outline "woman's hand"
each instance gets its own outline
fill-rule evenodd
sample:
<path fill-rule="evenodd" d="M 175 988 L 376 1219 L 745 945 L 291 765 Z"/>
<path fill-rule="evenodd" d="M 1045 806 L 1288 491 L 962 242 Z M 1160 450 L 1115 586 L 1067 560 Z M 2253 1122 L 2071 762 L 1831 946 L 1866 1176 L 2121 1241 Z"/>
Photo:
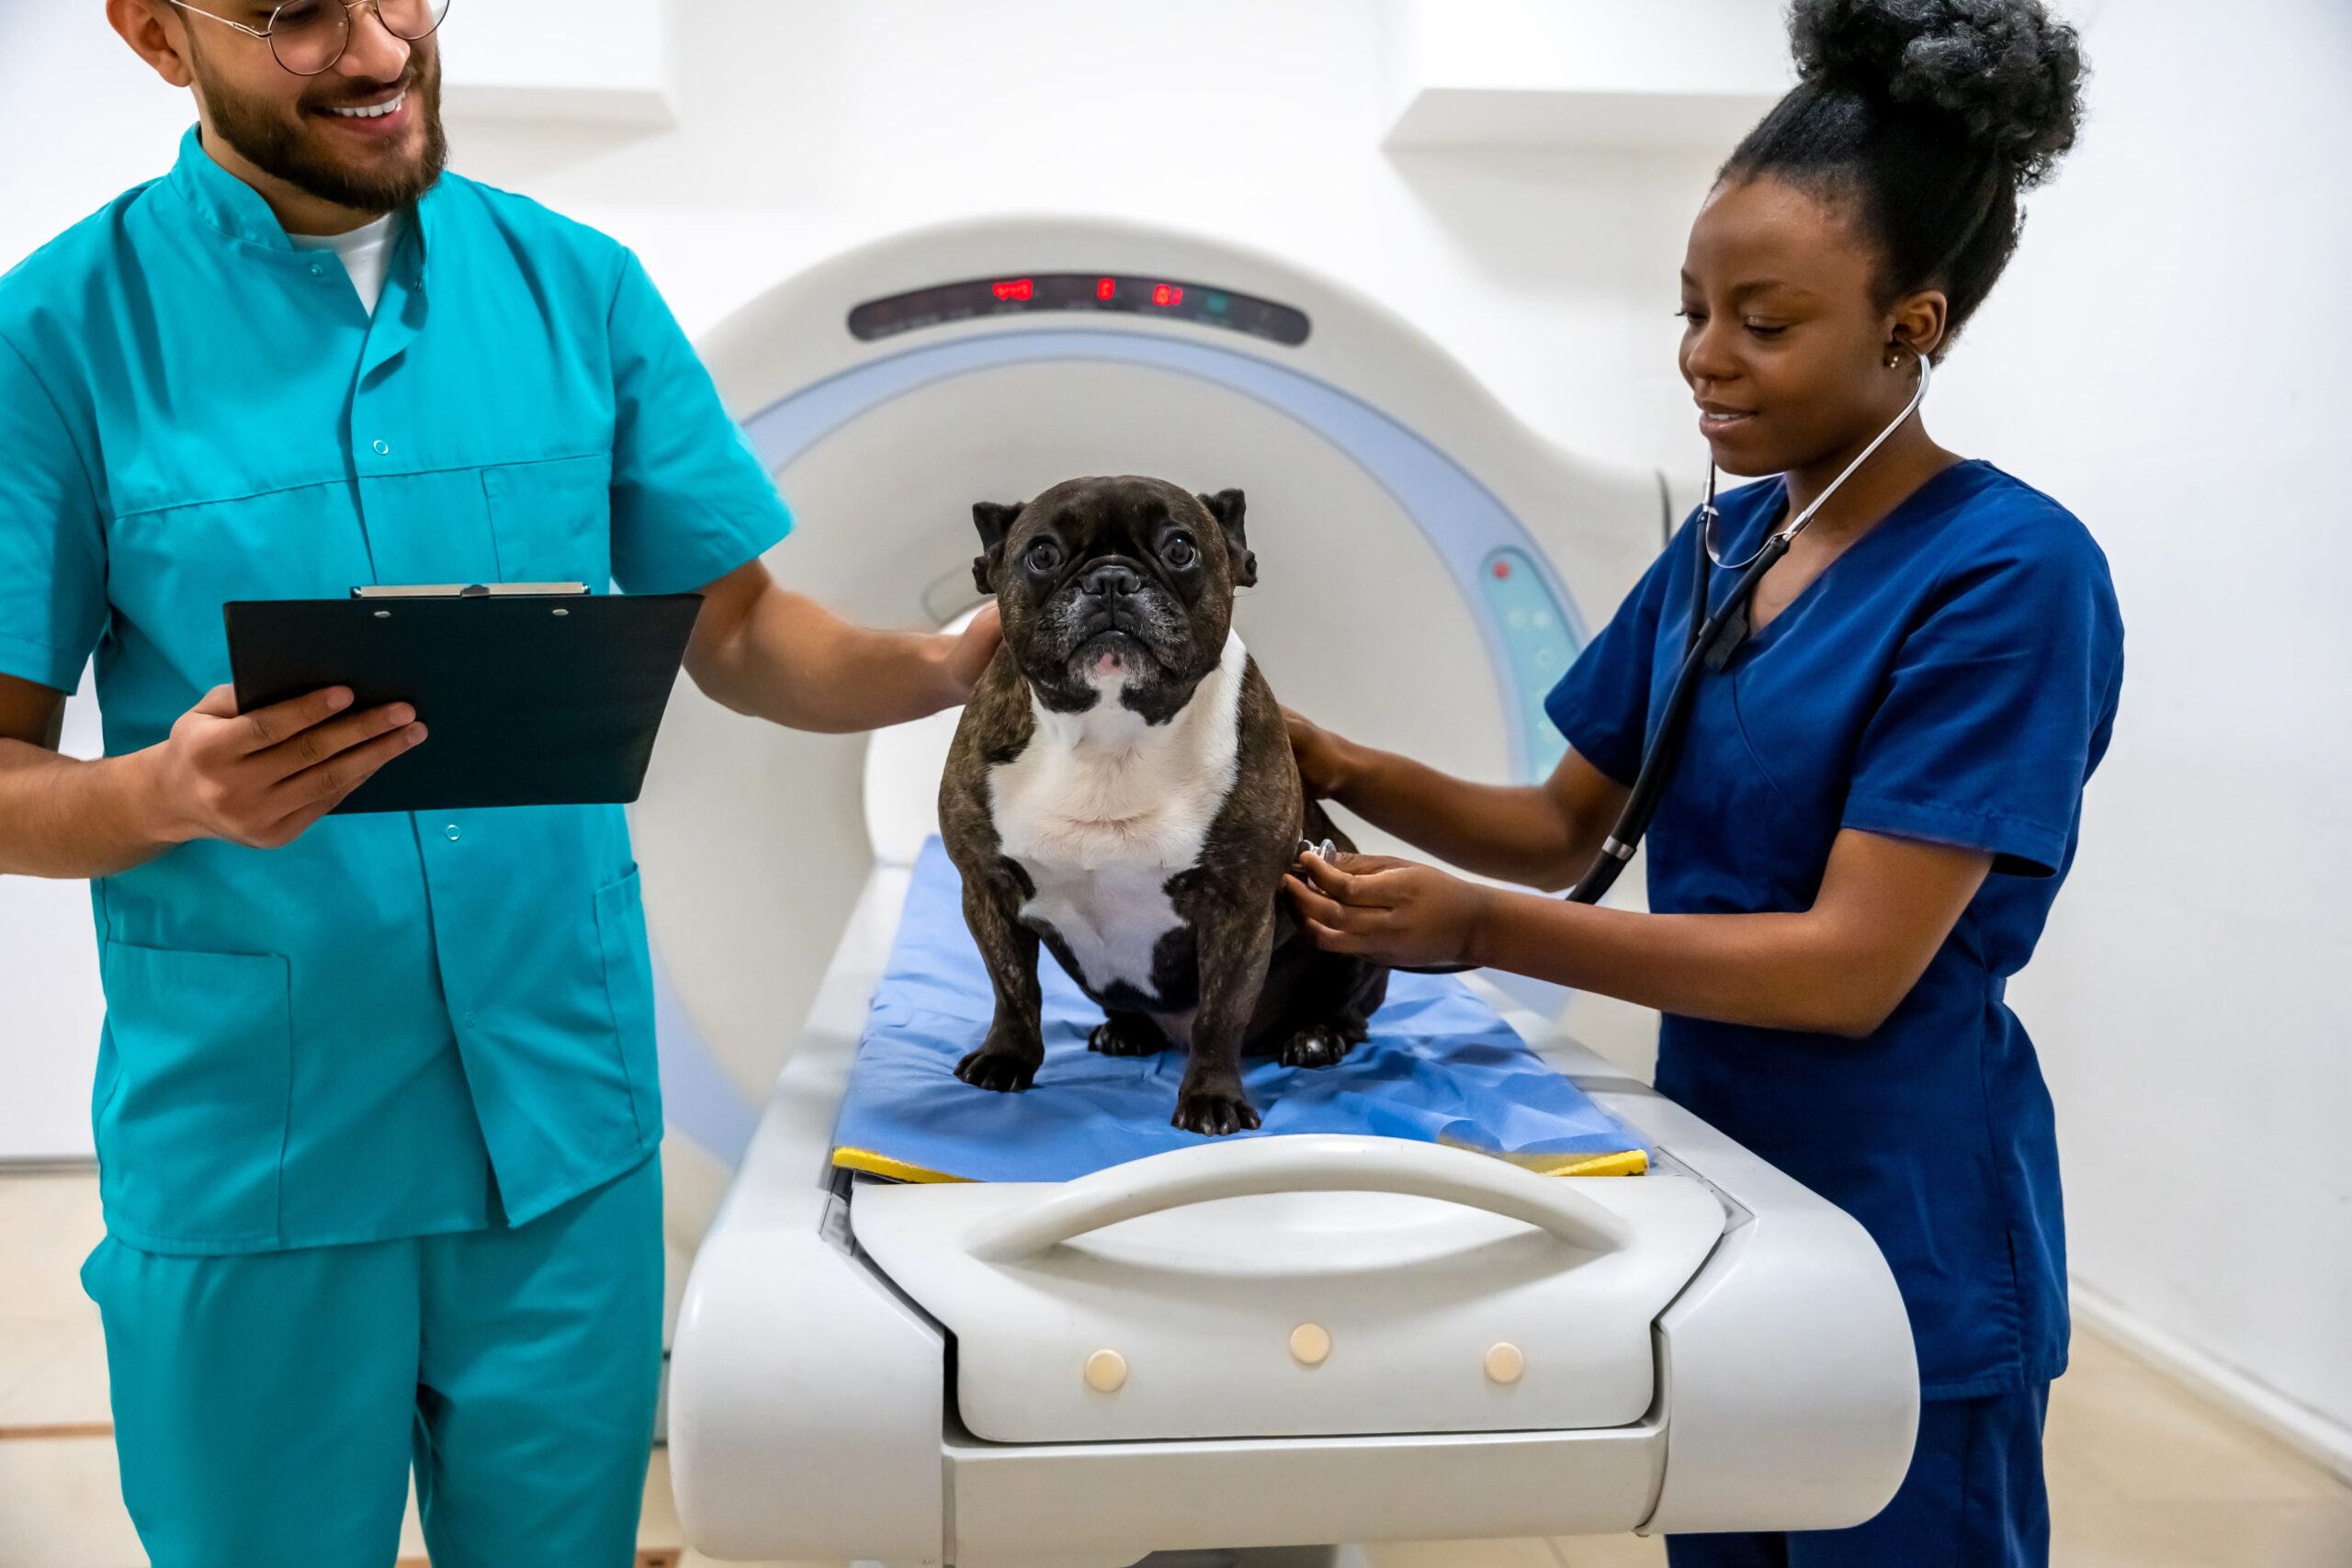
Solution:
<path fill-rule="evenodd" d="M 1313 941 L 1324 950 L 1367 957 L 1393 966 L 1426 967 L 1466 963 L 1493 902 L 1490 890 L 1421 863 L 1385 857 L 1342 853 L 1329 863 L 1314 854 L 1302 854 L 1284 882 Z"/>
<path fill-rule="evenodd" d="M 1352 782 L 1356 770 L 1354 748 L 1340 737 L 1285 707 L 1283 713 L 1304 787 L 1311 800 L 1336 797 Z"/>

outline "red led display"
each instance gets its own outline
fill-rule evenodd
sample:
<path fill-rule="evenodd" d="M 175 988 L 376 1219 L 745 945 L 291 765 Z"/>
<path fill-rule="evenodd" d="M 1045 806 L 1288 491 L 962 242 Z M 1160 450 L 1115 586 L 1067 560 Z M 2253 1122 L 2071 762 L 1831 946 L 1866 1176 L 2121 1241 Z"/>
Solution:
<path fill-rule="evenodd" d="M 1492 564 L 1492 575 L 1498 580 L 1508 580 L 1511 575 L 1511 568 L 1508 561 L 1498 559 Z"/>
<path fill-rule="evenodd" d="M 847 325 L 852 335 L 863 343 L 976 317 L 1005 319 L 1032 312 L 1082 311 L 1090 314 L 1142 313 L 1198 327 L 1238 331 L 1293 347 L 1306 341 L 1311 326 L 1304 313 L 1294 307 L 1234 292 L 1214 284 L 1090 270 L 980 276 L 861 302 L 850 310 Z"/>

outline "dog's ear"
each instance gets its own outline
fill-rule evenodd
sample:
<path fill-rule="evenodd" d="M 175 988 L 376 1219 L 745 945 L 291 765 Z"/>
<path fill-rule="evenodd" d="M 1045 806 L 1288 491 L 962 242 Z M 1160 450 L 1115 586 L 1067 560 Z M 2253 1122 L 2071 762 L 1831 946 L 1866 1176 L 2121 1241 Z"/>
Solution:
<path fill-rule="evenodd" d="M 1244 491 L 1230 488 L 1213 493 L 1201 493 L 1197 498 L 1218 523 L 1226 538 L 1234 582 L 1238 586 L 1255 586 L 1258 581 L 1255 557 L 1247 545 L 1244 523 L 1246 506 Z"/>
<path fill-rule="evenodd" d="M 977 590 L 985 594 L 995 594 L 997 571 L 1001 563 L 1005 542 L 1026 502 L 1005 504 L 982 502 L 975 504 L 973 510 L 974 521 L 982 543 L 982 553 L 972 562 Z"/>

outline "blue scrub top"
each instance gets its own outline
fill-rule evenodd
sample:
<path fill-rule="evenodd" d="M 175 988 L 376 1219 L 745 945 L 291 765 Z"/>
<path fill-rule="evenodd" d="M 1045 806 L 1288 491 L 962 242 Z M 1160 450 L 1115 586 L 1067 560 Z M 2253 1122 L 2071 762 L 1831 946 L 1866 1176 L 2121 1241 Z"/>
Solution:
<path fill-rule="evenodd" d="M 699 589 L 778 542 L 791 520 L 673 320 L 628 251 L 523 198 L 450 175 L 415 207 L 371 319 L 334 255 L 295 251 L 262 197 L 211 160 L 192 130 L 170 175 L 124 194 L 0 278 L 0 672 L 70 692 L 92 652 L 109 756 L 155 745 L 207 690 L 231 679 L 220 605 L 232 599 L 344 596 L 354 584 L 566 580 L 643 593 Z M 227 1254 L 521 1224 L 642 1162 L 661 1137 L 650 956 L 624 812 L 617 806 L 329 818 L 276 852 L 200 840 L 93 886 L 107 1010 L 93 1104 L 108 1233 L 148 1251 Z"/>
<path fill-rule="evenodd" d="M 1942 470 L 1853 545 L 1698 690 L 1684 752 L 1647 838 L 1649 906 L 1661 913 L 1804 911 L 1815 901 L 1835 836 L 1845 828 L 1964 846 L 1992 853 L 1995 867 L 1910 994 L 1879 1030 L 1861 1041 L 1666 1016 L 1656 1074 L 1658 1089 L 1853 1214 L 1886 1255 L 1908 1307 L 1927 1398 L 1972 1398 L 2045 1381 L 2064 1371 L 2068 1334 L 2062 1205 L 2052 1105 L 2027 1031 L 2003 999 L 2006 983 L 2030 958 L 2076 848 L 2083 789 L 2109 744 L 2122 672 L 2122 628 L 2106 559 L 2080 522 L 2050 498 L 1980 460 Z M 1611 778 L 1629 784 L 1681 658 L 1690 615 L 1689 524 L 1548 698 L 1549 714 L 1576 750 Z M 1727 559 L 1744 559 L 1785 513 L 1782 481 L 1747 485 L 1722 500 L 1719 538 Z M 1717 570 L 1711 585 L 1718 605 L 1737 574 Z"/>

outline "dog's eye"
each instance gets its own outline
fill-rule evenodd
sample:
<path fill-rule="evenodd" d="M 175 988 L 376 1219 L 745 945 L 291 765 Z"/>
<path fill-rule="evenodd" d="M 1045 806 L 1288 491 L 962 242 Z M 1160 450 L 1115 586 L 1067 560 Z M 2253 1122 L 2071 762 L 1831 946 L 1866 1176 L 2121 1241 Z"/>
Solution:
<path fill-rule="evenodd" d="M 1190 567 L 1198 558 L 1197 548 L 1190 537 L 1182 535 L 1176 535 L 1164 544 L 1161 550 L 1162 558 L 1171 569 L 1181 570 Z"/>
<path fill-rule="evenodd" d="M 1051 539 L 1040 539 L 1034 542 L 1025 554 L 1025 563 L 1031 570 L 1045 573 L 1057 570 L 1062 562 L 1062 552 L 1057 544 Z"/>

